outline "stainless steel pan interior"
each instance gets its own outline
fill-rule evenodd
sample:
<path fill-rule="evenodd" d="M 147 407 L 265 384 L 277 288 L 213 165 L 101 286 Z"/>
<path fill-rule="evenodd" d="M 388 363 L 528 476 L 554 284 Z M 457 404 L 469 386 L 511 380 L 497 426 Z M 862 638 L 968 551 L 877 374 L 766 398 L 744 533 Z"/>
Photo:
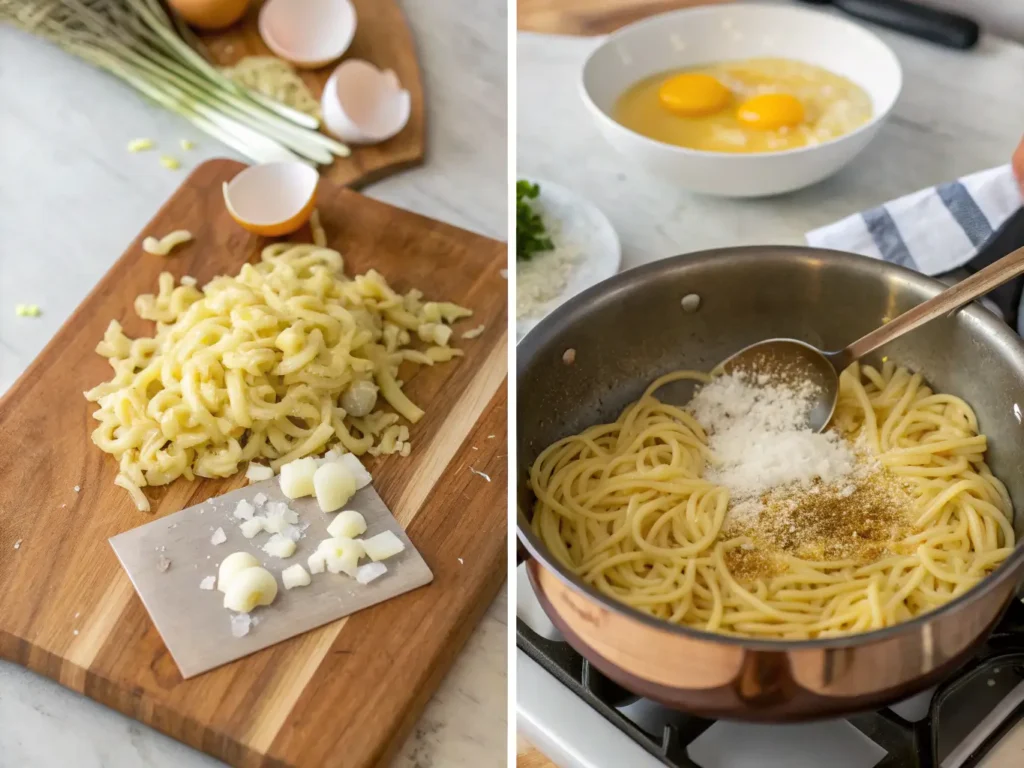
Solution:
<path fill-rule="evenodd" d="M 731 638 L 670 625 L 621 605 L 585 586 L 550 557 L 527 523 L 533 500 L 527 484 L 528 469 L 539 452 L 553 441 L 615 416 L 657 376 L 680 368 L 707 370 L 736 350 L 770 336 L 800 339 L 823 349 L 836 349 L 943 289 L 940 282 L 884 262 L 843 253 L 796 247 L 745 247 L 704 252 L 666 259 L 619 275 L 573 298 L 538 325 L 517 347 L 518 535 L 534 560 L 529 569 L 543 605 L 572 644 L 601 669 L 629 689 L 675 706 L 712 715 L 760 719 L 804 719 L 873 706 L 920 689 L 960 661 L 994 624 L 1013 593 L 1024 558 L 1022 546 L 980 586 L 936 612 L 885 630 L 844 638 L 795 643 Z M 1018 465 L 1024 453 L 1024 344 L 1004 323 L 976 305 L 920 328 L 877 352 L 918 371 L 938 390 L 960 395 L 972 405 L 989 440 L 989 462 L 994 473 L 1006 483 L 1016 510 L 1024 509 L 1024 476 Z M 685 312 L 681 299 L 691 293 L 701 297 L 697 312 Z M 1014 519 L 1019 543 L 1024 536 L 1024 513 Z M 568 349 L 576 351 L 571 365 L 562 358 Z"/>

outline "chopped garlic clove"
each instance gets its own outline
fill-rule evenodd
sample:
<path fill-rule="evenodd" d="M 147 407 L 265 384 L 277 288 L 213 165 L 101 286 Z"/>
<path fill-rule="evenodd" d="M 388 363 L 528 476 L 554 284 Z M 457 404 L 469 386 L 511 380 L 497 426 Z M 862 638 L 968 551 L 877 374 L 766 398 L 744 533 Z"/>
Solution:
<path fill-rule="evenodd" d="M 271 467 L 253 462 L 249 462 L 246 471 L 246 477 L 249 483 L 254 483 L 269 479 L 274 476 L 274 472 Z"/>
<path fill-rule="evenodd" d="M 338 554 L 344 550 L 349 550 L 357 552 L 359 557 L 364 556 L 365 552 L 363 545 L 363 541 L 358 539 L 350 539 L 342 537 L 333 537 L 329 539 L 322 540 L 318 546 L 317 551 L 327 555 L 334 554 Z"/>
<path fill-rule="evenodd" d="M 371 474 L 367 471 L 358 457 L 351 453 L 340 454 L 338 461 L 347 467 L 352 474 L 356 484 L 356 489 L 358 490 L 371 484 L 372 480 Z"/>
<path fill-rule="evenodd" d="M 268 504 L 268 508 L 265 525 L 265 530 L 271 533 L 283 533 L 293 525 L 299 522 L 298 514 L 286 504 L 283 502 L 273 502 Z"/>
<path fill-rule="evenodd" d="M 287 558 L 292 556 L 296 549 L 296 545 L 294 541 L 276 532 L 266 543 L 262 548 L 264 552 L 273 557 L 282 558 Z"/>
<path fill-rule="evenodd" d="M 328 527 L 327 530 L 332 537 L 353 539 L 363 534 L 367 529 L 366 522 L 362 514 L 354 510 L 344 510 L 338 514 Z"/>
<path fill-rule="evenodd" d="M 378 386 L 371 381 L 364 379 L 358 379 L 351 384 L 340 397 L 340 404 L 349 416 L 360 418 L 367 416 L 373 411 L 378 399 Z"/>
<path fill-rule="evenodd" d="M 256 494 L 253 498 L 253 503 L 258 507 L 264 505 L 267 501 L 267 496 L 261 492 Z"/>
<path fill-rule="evenodd" d="M 222 527 L 218 527 L 211 537 L 211 544 L 216 545 L 222 544 L 227 540 L 227 536 Z"/>
<path fill-rule="evenodd" d="M 307 564 L 312 574 L 319 574 L 324 572 L 326 565 L 326 557 L 323 552 L 317 551 L 310 555 L 307 560 Z"/>
<path fill-rule="evenodd" d="M 327 557 L 326 562 L 327 570 L 331 573 L 335 574 L 344 573 L 349 576 L 354 578 L 358 568 L 358 558 L 352 553 L 347 553 L 341 557 Z"/>
<path fill-rule="evenodd" d="M 229 585 L 238 574 L 246 569 L 259 566 L 259 561 L 251 554 L 247 552 L 236 552 L 226 557 L 219 566 L 217 589 L 225 593 Z"/>
<path fill-rule="evenodd" d="M 237 504 L 233 512 L 233 516 L 237 519 L 244 520 L 248 520 L 252 518 L 255 511 L 254 507 L 250 502 L 245 499 L 241 499 Z"/>
<path fill-rule="evenodd" d="M 251 539 L 266 529 L 266 519 L 260 516 L 256 516 L 243 522 L 240 526 L 240 530 L 245 538 Z"/>
<path fill-rule="evenodd" d="M 333 512 L 344 506 L 356 492 L 356 481 L 347 467 L 339 462 L 331 462 L 323 465 L 316 469 L 313 479 L 313 483 L 318 504 L 323 512 Z"/>
<path fill-rule="evenodd" d="M 254 623 L 248 613 L 240 613 L 232 616 L 230 621 L 232 636 L 238 638 L 243 637 L 249 633 L 251 627 Z"/>
<path fill-rule="evenodd" d="M 295 564 L 282 571 L 282 581 L 286 591 L 296 587 L 307 586 L 311 583 L 311 575 L 299 564 Z"/>
<path fill-rule="evenodd" d="M 374 561 L 378 561 L 387 559 L 403 551 L 405 547 L 402 541 L 391 531 L 385 531 L 367 539 L 361 541 L 366 554 Z"/>
<path fill-rule="evenodd" d="M 283 494 L 291 499 L 314 495 L 314 485 L 313 480 L 314 474 L 317 470 L 317 460 L 311 457 L 298 459 L 283 465 L 280 469 L 280 484 Z"/>
<path fill-rule="evenodd" d="M 277 582 L 272 574 L 264 568 L 256 566 L 247 568 L 237 573 L 228 585 L 224 600 L 224 607 L 239 613 L 247 613 L 257 606 L 270 605 L 275 598 L 278 590 Z"/>
<path fill-rule="evenodd" d="M 354 578 L 359 559 L 364 555 L 362 543 L 357 540 L 336 537 L 321 542 L 317 551 L 325 557 L 327 570 L 335 574 L 343 572 Z"/>
<path fill-rule="evenodd" d="M 217 579 L 216 576 L 211 575 L 204 578 L 200 583 L 200 589 L 205 590 L 214 590 L 215 588 Z"/>
<path fill-rule="evenodd" d="M 361 584 L 368 584 L 381 576 L 387 572 L 387 568 L 383 563 L 377 562 L 373 562 L 361 566 L 357 569 L 355 578 Z"/>

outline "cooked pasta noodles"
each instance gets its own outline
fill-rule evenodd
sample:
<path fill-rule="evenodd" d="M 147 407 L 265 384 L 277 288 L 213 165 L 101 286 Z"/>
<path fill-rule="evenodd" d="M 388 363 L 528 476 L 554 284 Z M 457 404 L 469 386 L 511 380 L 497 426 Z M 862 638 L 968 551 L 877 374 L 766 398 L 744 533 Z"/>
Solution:
<path fill-rule="evenodd" d="M 552 444 L 535 460 L 529 480 L 537 498 L 532 525 L 553 556 L 587 582 L 614 599 L 665 620 L 714 632 L 766 638 L 814 638 L 868 631 L 903 621 L 938 607 L 971 588 L 1007 557 L 1013 546 L 1012 509 L 1007 490 L 985 464 L 986 439 L 969 404 L 957 397 L 932 392 L 917 374 L 886 361 L 880 369 L 855 365 L 843 373 L 833 428 L 877 459 L 887 476 L 896 478 L 909 500 L 906 530 L 868 557 L 808 559 L 768 548 L 754 536 L 728 528 L 729 492 L 701 478 L 713 460 L 704 428 L 684 409 L 658 401 L 653 393 L 668 380 L 686 378 L 708 381 L 705 374 L 682 372 L 657 379 L 614 423 L 598 425 Z M 735 564 L 744 557 L 771 562 L 772 568 L 750 577 Z"/>
<path fill-rule="evenodd" d="M 144 251 L 149 254 L 165 256 L 169 255 L 174 248 L 193 239 L 192 234 L 186 230 L 176 230 L 161 238 L 149 237 L 145 238 L 142 245 Z"/>
<path fill-rule="evenodd" d="M 160 274 L 158 294 L 138 296 L 134 307 L 139 317 L 157 322 L 154 337 L 128 338 L 117 321 L 112 321 L 95 351 L 109 360 L 115 376 L 85 393 L 86 398 L 99 404 L 93 442 L 121 463 L 116 483 L 127 490 L 142 511 L 150 508 L 142 487 L 167 484 L 179 477 L 226 477 L 238 471 L 241 462 L 266 458 L 275 468 L 296 458 L 319 452 L 336 443 L 354 454 L 409 453 L 409 429 L 398 421 L 418 422 L 424 412 L 404 394 L 397 370 L 403 361 L 426 365 L 449 361 L 463 352 L 449 346 L 450 324 L 473 313 L 452 303 L 425 302 L 419 290 L 398 295 L 374 269 L 351 280 L 343 275 L 343 257 L 336 251 L 312 245 L 277 243 L 264 248 L 259 263 L 244 265 L 238 275 L 216 277 L 200 290 L 191 279 L 176 286 L 170 273 Z M 378 392 L 394 412 L 379 409 Z M 427 343 L 414 349 L 414 337 Z"/>

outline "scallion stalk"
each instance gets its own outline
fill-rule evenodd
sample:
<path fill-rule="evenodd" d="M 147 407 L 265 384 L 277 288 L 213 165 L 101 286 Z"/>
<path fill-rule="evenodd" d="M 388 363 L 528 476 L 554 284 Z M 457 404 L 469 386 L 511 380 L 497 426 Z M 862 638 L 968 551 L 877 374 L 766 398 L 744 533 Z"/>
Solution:
<path fill-rule="evenodd" d="M 329 164 L 335 156 L 348 156 L 349 147 L 314 130 L 319 124 L 315 118 L 237 84 L 206 60 L 195 48 L 195 39 L 177 19 L 170 17 L 158 0 L 0 0 L 0 22 L 7 22 L 45 38 L 73 54 L 113 74 L 160 105 L 184 117 L 205 132 L 257 163 L 285 159 L 302 159 L 317 164 Z"/>

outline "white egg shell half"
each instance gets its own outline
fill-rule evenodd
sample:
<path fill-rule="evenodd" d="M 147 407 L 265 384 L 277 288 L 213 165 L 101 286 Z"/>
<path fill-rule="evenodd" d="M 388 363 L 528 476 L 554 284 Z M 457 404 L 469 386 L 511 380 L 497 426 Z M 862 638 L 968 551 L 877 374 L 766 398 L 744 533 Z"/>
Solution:
<path fill-rule="evenodd" d="M 271 226 L 287 221 L 300 214 L 315 194 L 319 176 L 315 168 L 300 162 L 277 162 L 251 166 L 242 171 L 224 185 L 224 196 L 229 208 L 245 220 L 259 226 Z"/>
<path fill-rule="evenodd" d="M 324 66 L 341 57 L 349 47 L 354 36 L 357 24 L 355 8 L 349 0 L 268 0 L 260 10 L 258 27 L 261 37 L 273 53 L 299 67 L 313 69 Z"/>
<path fill-rule="evenodd" d="M 351 59 L 339 65 L 325 85 L 321 101 L 324 124 L 328 131 L 343 141 L 353 143 L 370 144 L 384 141 L 398 134 L 408 122 L 411 112 L 411 96 L 401 85 L 395 73 L 390 70 L 382 71 L 366 61 Z"/>

